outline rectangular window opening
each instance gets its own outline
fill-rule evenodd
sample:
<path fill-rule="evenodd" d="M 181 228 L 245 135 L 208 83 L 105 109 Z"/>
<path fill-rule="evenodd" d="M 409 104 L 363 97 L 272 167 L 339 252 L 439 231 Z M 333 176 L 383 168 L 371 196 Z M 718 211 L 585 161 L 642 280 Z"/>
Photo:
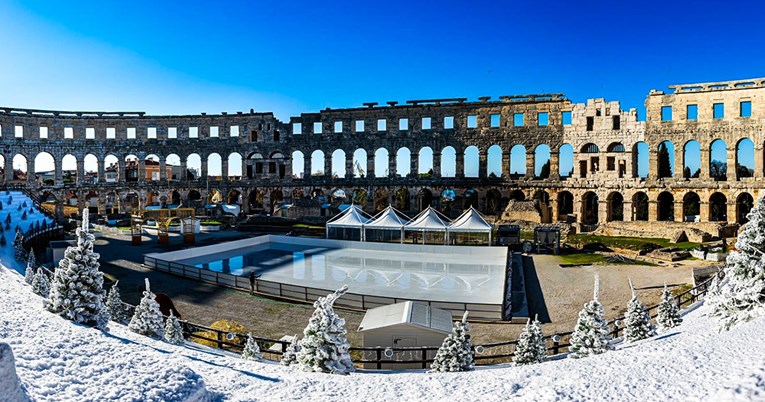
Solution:
<path fill-rule="evenodd" d="M 498 114 L 494 114 L 490 115 L 490 126 L 494 128 L 499 127 L 500 127 L 500 115 Z"/>
<path fill-rule="evenodd" d="M 539 112 L 538 115 L 538 126 L 548 126 L 549 124 L 549 113 L 547 112 Z"/>
<path fill-rule="evenodd" d="M 620 130 L 620 116 L 617 115 L 612 117 L 612 129 L 615 130 Z"/>
<path fill-rule="evenodd" d="M 209 137 L 212 138 L 218 138 L 219 136 L 219 127 L 217 126 L 211 126 L 210 129 Z"/>
<path fill-rule="evenodd" d="M 42 126 L 40 127 L 39 128 L 39 135 L 41 139 L 47 139 L 48 137 L 48 127 Z"/>
<path fill-rule="evenodd" d="M 337 133 L 342 133 L 343 131 L 343 125 L 342 121 L 338 121 L 334 122 L 334 132 Z"/>
<path fill-rule="evenodd" d="M 401 131 L 405 131 L 409 130 L 409 119 L 407 118 L 403 118 L 399 119 L 399 130 Z"/>
<path fill-rule="evenodd" d="M 23 138 L 23 134 L 24 130 L 23 131 L 23 126 L 17 125 L 15 127 L 15 138 Z"/>
<path fill-rule="evenodd" d="M 751 109 L 751 101 L 742 101 L 740 104 L 740 117 L 751 117 L 752 110 Z"/>
<path fill-rule="evenodd" d="M 189 127 L 189 133 L 188 137 L 191 138 L 198 138 L 198 127 Z"/>
<path fill-rule="evenodd" d="M 134 128 L 130 127 L 132 128 L 127 128 L 126 134 L 128 139 L 135 139 L 136 137 L 136 128 Z"/>
<path fill-rule="evenodd" d="M 106 138 L 108 139 L 112 139 L 116 138 L 116 128 L 112 128 L 114 127 L 110 128 L 107 128 L 106 131 Z M 66 128 L 65 130 L 65 138 L 66 136 Z"/>
<path fill-rule="evenodd" d="M 363 132 L 364 130 L 364 120 L 356 120 L 355 123 L 355 132 Z"/>
<path fill-rule="evenodd" d="M 513 116 L 513 125 L 516 127 L 520 127 L 524 126 L 524 113 L 514 113 Z"/>
<path fill-rule="evenodd" d="M 687 120 L 697 120 L 698 118 L 698 109 L 697 105 L 693 104 L 689 105 L 687 105 Z"/>
<path fill-rule="evenodd" d="M 293 123 L 292 128 L 292 134 L 294 135 L 298 135 L 302 134 L 302 123 Z"/>
<path fill-rule="evenodd" d="M 430 130 L 432 122 L 431 117 L 423 117 L 422 120 L 422 129 L 425 130 Z"/>
<path fill-rule="evenodd" d="M 150 139 L 156 139 L 157 137 L 157 128 L 155 127 L 148 127 L 147 130 L 147 138 Z"/>
<path fill-rule="evenodd" d="M 713 118 L 716 119 L 723 119 L 724 117 L 724 104 L 722 103 L 714 103 L 713 106 Z"/>
<path fill-rule="evenodd" d="M 477 128 L 477 116 L 475 115 L 468 115 L 467 118 L 467 128 Z"/>
<path fill-rule="evenodd" d="M 454 117 L 452 116 L 446 116 L 444 119 L 444 129 L 453 129 L 454 127 Z"/>
<path fill-rule="evenodd" d="M 381 132 L 387 130 L 387 120 L 385 119 L 378 119 L 377 122 L 377 131 Z"/>
<path fill-rule="evenodd" d="M 586 119 L 586 131 L 593 131 L 594 127 L 594 117 L 590 116 L 589 115 Z"/>
<path fill-rule="evenodd" d="M 231 126 L 229 130 L 229 136 L 232 137 L 239 137 L 239 126 L 237 125 L 233 126 Z"/>
<path fill-rule="evenodd" d="M 322 132 L 322 123 L 320 122 L 314 122 L 313 125 L 313 133 L 316 134 L 321 134 Z"/>
<path fill-rule="evenodd" d="M 87 127 L 86 130 L 86 139 L 95 139 L 95 128 L 91 127 Z"/>
<path fill-rule="evenodd" d="M 572 118 L 571 111 L 563 111 L 562 114 L 562 124 L 565 125 L 571 125 L 572 123 Z"/>
<path fill-rule="evenodd" d="M 177 128 L 175 127 L 169 127 L 168 130 L 168 139 L 176 139 L 177 137 Z M 107 131 L 107 138 L 108 136 L 108 129 Z"/>
<path fill-rule="evenodd" d="M 662 106 L 661 109 L 661 121 L 672 121 L 672 106 Z"/>

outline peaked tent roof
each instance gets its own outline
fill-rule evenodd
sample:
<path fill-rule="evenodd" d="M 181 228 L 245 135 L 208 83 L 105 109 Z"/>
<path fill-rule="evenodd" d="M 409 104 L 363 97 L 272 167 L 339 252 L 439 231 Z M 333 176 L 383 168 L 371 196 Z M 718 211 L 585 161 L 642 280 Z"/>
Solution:
<path fill-rule="evenodd" d="M 452 223 L 449 227 L 449 231 L 456 232 L 491 232 L 493 227 L 482 217 L 480 213 L 471 206 L 470 208 L 466 210 L 456 219 Z"/>
<path fill-rule="evenodd" d="M 356 205 L 352 205 L 343 212 L 337 215 L 327 222 L 327 227 L 359 228 L 360 230 L 370 220 L 367 214 Z"/>
<path fill-rule="evenodd" d="M 378 229 L 402 229 L 410 219 L 391 206 L 389 206 L 372 218 L 372 220 L 365 224 L 365 228 Z"/>
<path fill-rule="evenodd" d="M 404 227 L 405 230 L 422 230 L 445 231 L 449 225 L 449 220 L 436 210 L 429 206 L 406 224 Z"/>
<path fill-rule="evenodd" d="M 389 305 L 381 306 L 367 310 L 358 329 L 359 333 L 360 332 L 403 324 L 416 326 L 429 330 L 445 334 L 451 333 L 452 327 L 452 314 L 448 311 L 417 302 L 407 301 Z"/>

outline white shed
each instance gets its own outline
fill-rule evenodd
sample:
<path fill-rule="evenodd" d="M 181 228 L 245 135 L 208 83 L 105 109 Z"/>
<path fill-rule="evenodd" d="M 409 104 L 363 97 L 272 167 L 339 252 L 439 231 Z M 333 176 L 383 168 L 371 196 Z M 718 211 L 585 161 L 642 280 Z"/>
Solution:
<path fill-rule="evenodd" d="M 452 314 L 448 311 L 436 308 L 423 303 L 408 301 L 370 309 L 368 309 L 358 329 L 362 334 L 363 347 L 396 348 L 430 346 L 438 348 L 452 329 Z M 392 356 L 381 356 L 385 360 L 392 360 L 396 363 L 383 363 L 381 369 L 405 369 L 422 368 L 422 363 L 403 363 L 412 360 L 422 360 L 422 353 L 418 351 L 398 351 L 392 349 Z M 364 351 L 364 360 L 377 360 L 377 352 L 371 351 Z M 366 363 L 364 368 L 371 369 L 378 368 L 375 363 Z M 427 353 L 427 358 L 432 359 L 437 351 L 433 350 Z"/>

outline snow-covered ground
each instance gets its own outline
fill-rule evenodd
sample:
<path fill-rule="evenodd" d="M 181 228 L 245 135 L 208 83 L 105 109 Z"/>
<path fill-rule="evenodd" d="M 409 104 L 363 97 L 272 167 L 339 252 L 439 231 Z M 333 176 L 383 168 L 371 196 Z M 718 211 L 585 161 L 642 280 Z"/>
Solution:
<path fill-rule="evenodd" d="M 216 351 L 194 346 L 180 347 L 134 334 L 124 326 L 111 323 L 108 333 L 74 324 L 44 310 L 41 298 L 33 294 L 17 273 L 0 267 L 0 340 L 11 344 L 16 357 L 18 374 L 31 399 L 43 401 L 96 400 L 161 401 L 192 400 L 376 400 L 505 400 L 511 398 L 534 401 L 563 400 L 705 400 L 716 401 L 739 400 L 765 400 L 765 318 L 735 327 L 729 332 L 717 334 L 715 322 L 707 317 L 703 306 L 689 313 L 680 327 L 656 338 L 621 347 L 612 352 L 579 360 L 563 359 L 526 367 L 494 366 L 466 373 L 427 374 L 420 372 L 373 373 L 359 372 L 346 376 L 308 373 L 270 363 L 247 361 Z"/>
<path fill-rule="evenodd" d="M 0 191 L 0 203 L 2 203 L 2 210 L 0 210 L 0 223 L 5 228 L 5 221 L 8 215 L 11 215 L 10 229 L 5 229 L 4 234 L 7 242 L 6 246 L 0 247 L 0 261 L 6 266 L 15 269 L 23 275 L 25 264 L 16 264 L 14 260 L 15 250 L 13 246 L 13 242 L 15 237 L 15 229 L 17 224 L 24 233 L 36 222 L 40 222 L 41 225 L 44 220 L 49 226 L 53 222 L 43 214 L 26 195 L 18 191 Z M 22 216 L 26 210 L 28 219 L 22 220 Z M 19 211 L 18 207 L 24 205 L 26 202 L 26 207 Z M 34 207 L 34 212 L 30 214 L 29 210 Z M 11 204 L 7 204 L 9 199 L 11 199 Z"/>
<path fill-rule="evenodd" d="M 507 365 L 479 368 L 474 372 L 433 374 L 418 372 L 359 372 L 344 376 L 303 372 L 276 364 L 248 361 L 226 353 L 192 344 L 175 346 L 132 333 L 125 326 L 112 323 L 106 332 L 78 325 L 47 312 L 43 307 L 43 300 L 23 284 L 23 267 L 13 260 L 12 238 L 6 238 L 8 244 L 0 250 L 0 261 L 14 271 L 0 266 L 0 342 L 9 342 L 15 355 L 18 375 L 30 399 L 41 401 L 117 401 L 318 400 L 380 401 L 399 400 L 503 400 L 556 401 L 583 400 L 658 401 L 675 400 L 742 401 L 765 400 L 765 317 L 736 327 L 728 332 L 718 333 L 716 321 L 707 317 L 707 309 L 703 305 L 688 313 L 680 327 L 654 338 L 618 347 L 616 351 L 582 359 L 559 359 L 534 366 L 514 367 Z M 22 222 L 16 205 L 25 197 L 20 193 L 13 193 L 14 205 L 7 206 L 7 193 L 1 192 L 0 220 L 12 212 L 12 230 L 17 222 L 26 230 L 28 225 L 42 218 L 39 213 Z M 0 390 L 0 402 L 9 395 Z"/>

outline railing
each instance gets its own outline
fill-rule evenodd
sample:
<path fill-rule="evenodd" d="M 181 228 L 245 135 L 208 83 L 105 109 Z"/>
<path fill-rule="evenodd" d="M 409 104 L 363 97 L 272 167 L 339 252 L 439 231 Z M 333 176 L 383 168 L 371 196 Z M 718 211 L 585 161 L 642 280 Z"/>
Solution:
<path fill-rule="evenodd" d="M 51 240 L 64 240 L 64 232 L 63 227 L 53 224 L 53 226 L 26 232 L 22 234 L 22 244 L 25 250 L 29 250 L 33 248 L 38 248 L 49 243 Z"/>
<path fill-rule="evenodd" d="M 407 367 L 427 369 L 432 362 L 439 346 L 424 346 L 422 347 L 351 347 L 349 351 L 355 363 L 362 364 L 367 368 L 383 369 L 392 365 L 406 365 Z M 244 349 L 246 334 L 225 331 L 185 321 L 181 321 L 185 339 L 206 341 L 219 349 L 240 352 Z M 481 365 L 511 362 L 518 342 L 518 340 L 487 343 L 473 346 L 475 363 Z M 706 295 L 713 280 L 723 275 L 723 271 L 719 269 L 715 276 L 673 297 L 680 307 L 692 304 L 700 300 Z M 258 343 L 265 359 L 279 360 L 291 342 L 253 336 Z M 545 338 L 548 346 L 548 357 L 567 353 L 573 331 L 551 335 Z M 621 316 L 608 322 L 609 327 L 613 328 L 610 333 L 613 338 L 619 337 L 624 328 L 619 323 L 625 319 Z M 657 304 L 646 309 L 652 318 L 656 317 Z M 135 307 L 125 303 L 126 309 L 131 315 Z"/>

